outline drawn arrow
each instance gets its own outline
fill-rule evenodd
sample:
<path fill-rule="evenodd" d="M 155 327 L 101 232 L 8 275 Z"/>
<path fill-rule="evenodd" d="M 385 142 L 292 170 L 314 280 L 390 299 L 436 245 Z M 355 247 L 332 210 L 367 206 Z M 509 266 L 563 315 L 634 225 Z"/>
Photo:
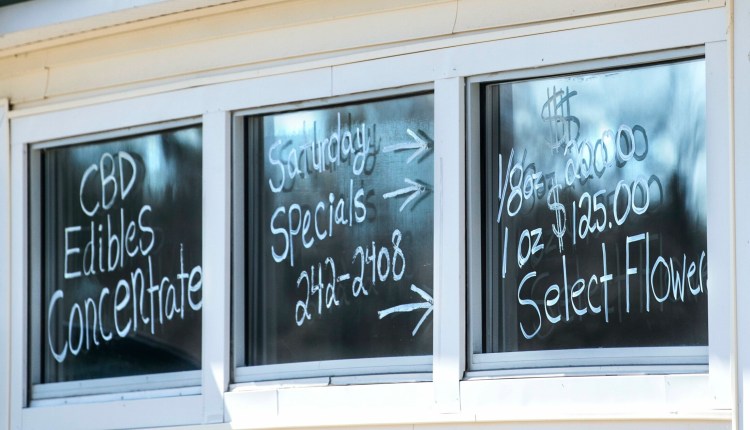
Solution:
<path fill-rule="evenodd" d="M 427 186 L 412 180 L 405 178 L 404 181 L 411 186 L 406 187 L 390 192 L 383 194 L 383 198 L 387 199 L 411 193 L 411 195 L 404 201 L 399 210 L 400 213 L 407 205 L 407 204 L 423 193 L 427 191 Z"/>
<path fill-rule="evenodd" d="M 388 146 L 383 148 L 383 152 L 392 152 L 402 150 L 417 149 L 407 160 L 407 164 L 419 157 L 426 152 L 429 148 L 429 142 L 425 140 L 411 130 L 407 128 L 407 133 L 413 138 L 415 142 L 400 143 Z"/>
<path fill-rule="evenodd" d="M 381 319 L 395 312 L 410 312 L 419 309 L 428 309 L 423 315 L 412 332 L 412 336 L 414 336 L 428 316 L 430 315 L 433 310 L 433 298 L 426 292 L 412 284 L 410 289 L 420 295 L 425 301 L 423 302 L 399 305 L 385 310 L 378 311 L 379 319 Z"/>

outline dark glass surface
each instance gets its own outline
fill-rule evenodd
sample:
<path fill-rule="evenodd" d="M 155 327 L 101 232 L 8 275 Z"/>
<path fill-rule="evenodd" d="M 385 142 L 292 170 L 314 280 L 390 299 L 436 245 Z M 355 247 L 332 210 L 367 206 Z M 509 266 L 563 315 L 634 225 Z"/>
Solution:
<path fill-rule="evenodd" d="M 366 103 L 247 118 L 248 225 L 247 364 L 252 365 L 390 356 L 427 355 L 432 352 L 433 190 L 433 95 L 426 94 Z"/>
<path fill-rule="evenodd" d="M 202 291 L 201 246 L 202 219 L 201 126 L 184 128 L 101 142 L 40 150 L 41 220 L 42 244 L 41 259 L 41 296 L 31 310 L 33 324 L 41 325 L 39 344 L 31 349 L 41 355 L 40 382 L 45 383 L 201 369 L 201 319 Z"/>
<path fill-rule="evenodd" d="M 31 1 L 29 0 L 0 0 L 0 7 L 2 7 L 24 2 Z"/>
<path fill-rule="evenodd" d="M 492 352 L 611 347 L 707 345 L 707 316 L 705 82 L 704 60 L 695 60 L 587 74 L 486 85 L 484 95 L 485 206 L 484 213 L 485 232 L 484 351 Z"/>

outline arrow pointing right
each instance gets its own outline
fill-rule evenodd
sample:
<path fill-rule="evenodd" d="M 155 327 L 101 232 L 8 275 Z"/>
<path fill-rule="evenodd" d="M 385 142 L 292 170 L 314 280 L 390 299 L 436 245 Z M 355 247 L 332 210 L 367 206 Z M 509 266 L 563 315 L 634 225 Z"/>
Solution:
<path fill-rule="evenodd" d="M 406 160 L 407 164 L 423 154 L 429 149 L 429 142 L 424 139 L 411 130 L 407 128 L 407 133 L 413 138 L 415 142 L 401 143 L 387 146 L 383 148 L 383 152 L 392 152 L 401 150 L 414 149 L 418 149 Z"/>
<path fill-rule="evenodd" d="M 433 298 L 426 292 L 412 284 L 410 289 L 420 295 L 425 300 L 422 302 L 398 305 L 384 310 L 378 311 L 379 319 L 381 319 L 395 312 L 410 312 L 419 309 L 428 309 L 423 315 L 412 332 L 412 336 L 414 336 L 428 316 L 433 312 Z"/>
<path fill-rule="evenodd" d="M 399 212 L 403 211 L 407 204 L 413 200 L 421 194 L 427 191 L 427 186 L 407 178 L 404 179 L 404 181 L 411 186 L 406 187 L 390 192 L 383 194 L 383 198 L 387 199 L 395 197 L 402 195 L 411 193 L 411 195 L 404 201 L 400 207 Z"/>

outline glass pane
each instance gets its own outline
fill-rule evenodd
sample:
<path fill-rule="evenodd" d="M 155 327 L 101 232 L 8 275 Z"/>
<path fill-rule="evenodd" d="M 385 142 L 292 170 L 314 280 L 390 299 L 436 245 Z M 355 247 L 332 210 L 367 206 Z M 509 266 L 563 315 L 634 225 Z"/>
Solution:
<path fill-rule="evenodd" d="M 433 172 L 433 95 L 425 95 L 249 118 L 248 173 L 248 272 L 247 365 L 255 365 L 325 360 L 430 354 L 432 350 Z"/>
<path fill-rule="evenodd" d="M 604 72 L 487 85 L 485 93 L 484 140 L 488 178 L 485 214 L 486 231 L 485 352 L 609 347 L 707 345 L 705 75 L 703 59 Z"/>
<path fill-rule="evenodd" d="M 41 217 L 42 244 L 41 259 L 41 302 L 31 306 L 32 321 L 40 327 L 39 344 L 32 346 L 41 359 L 40 382 L 44 383 L 201 369 L 201 308 L 202 304 L 201 229 L 201 126 L 184 128 L 102 142 L 40 150 Z"/>

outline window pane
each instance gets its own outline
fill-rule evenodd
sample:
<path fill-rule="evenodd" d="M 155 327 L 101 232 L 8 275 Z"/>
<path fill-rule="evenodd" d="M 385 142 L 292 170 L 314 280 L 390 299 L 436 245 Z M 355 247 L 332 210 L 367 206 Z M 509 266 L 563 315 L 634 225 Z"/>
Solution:
<path fill-rule="evenodd" d="M 486 190 L 484 214 L 487 235 L 484 301 L 484 351 L 491 352 L 610 347 L 707 345 L 705 75 L 703 59 L 589 74 L 494 84 L 485 86 L 484 138 Z"/>
<path fill-rule="evenodd" d="M 40 150 L 41 229 L 42 234 L 41 253 L 40 299 L 32 300 L 32 324 L 40 335 L 32 350 L 41 356 L 38 382 L 44 383 L 201 369 L 201 321 L 202 289 L 201 251 L 201 127 L 191 127 L 102 142 Z"/>
<path fill-rule="evenodd" d="M 248 223 L 247 366 L 308 361 L 430 354 L 432 349 L 433 163 L 433 95 L 424 95 L 248 118 L 248 190 L 247 205 Z"/>

